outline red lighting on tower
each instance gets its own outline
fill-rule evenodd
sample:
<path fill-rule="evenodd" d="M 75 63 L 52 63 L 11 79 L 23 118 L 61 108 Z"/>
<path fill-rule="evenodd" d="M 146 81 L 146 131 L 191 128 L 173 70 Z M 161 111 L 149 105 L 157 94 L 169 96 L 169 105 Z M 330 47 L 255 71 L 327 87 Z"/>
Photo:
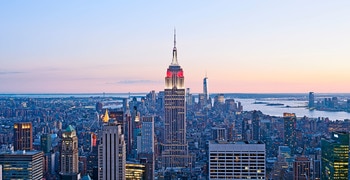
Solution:
<path fill-rule="evenodd" d="M 167 78 L 170 78 L 172 75 L 172 73 L 169 69 L 167 72 Z"/>
<path fill-rule="evenodd" d="M 177 77 L 183 78 L 184 76 L 183 75 L 183 71 L 181 70 L 177 72 Z"/>

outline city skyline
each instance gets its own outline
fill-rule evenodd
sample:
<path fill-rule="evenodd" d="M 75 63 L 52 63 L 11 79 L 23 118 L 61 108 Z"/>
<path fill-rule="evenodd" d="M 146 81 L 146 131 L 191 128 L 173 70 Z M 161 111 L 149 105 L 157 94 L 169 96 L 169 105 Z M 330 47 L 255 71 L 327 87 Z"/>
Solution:
<path fill-rule="evenodd" d="M 0 30 L 0 93 L 90 93 L 147 92 L 151 90 L 160 91 L 164 89 L 165 68 L 171 60 L 171 51 L 173 44 L 173 28 L 177 29 L 177 43 L 179 64 L 185 69 L 186 87 L 195 93 L 202 92 L 202 80 L 207 74 L 209 93 L 305 93 L 311 91 L 318 93 L 343 93 L 350 92 L 350 87 L 347 83 L 350 76 L 348 71 L 350 54 L 348 50 L 350 37 L 347 33 L 350 29 L 348 22 L 350 15 L 348 9 L 350 2 L 344 1 L 330 2 L 326 1 L 308 2 L 299 1 L 293 2 L 265 1 L 236 2 L 226 1 L 215 2 L 207 1 L 179 1 L 175 3 L 165 2 L 88 2 L 84 1 L 64 2 L 30 2 L 10 1 L 0 3 L 0 18 L 2 23 Z"/>

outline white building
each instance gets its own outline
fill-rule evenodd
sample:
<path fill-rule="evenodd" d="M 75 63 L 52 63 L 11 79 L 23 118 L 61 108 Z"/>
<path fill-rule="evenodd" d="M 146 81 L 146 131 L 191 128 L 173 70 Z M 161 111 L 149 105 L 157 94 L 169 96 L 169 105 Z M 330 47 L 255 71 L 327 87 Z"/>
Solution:
<path fill-rule="evenodd" d="M 100 139 L 102 140 L 98 150 L 98 180 L 125 180 L 126 153 L 124 137 L 122 133 L 121 126 L 113 122 L 111 122 L 103 126 L 102 138 Z"/>
<path fill-rule="evenodd" d="M 211 141 L 209 144 L 209 180 L 216 180 L 233 179 L 237 180 L 250 179 L 265 179 L 266 170 L 265 167 L 265 144 L 259 143 L 235 142 L 237 143 L 223 142 L 217 142 Z"/>

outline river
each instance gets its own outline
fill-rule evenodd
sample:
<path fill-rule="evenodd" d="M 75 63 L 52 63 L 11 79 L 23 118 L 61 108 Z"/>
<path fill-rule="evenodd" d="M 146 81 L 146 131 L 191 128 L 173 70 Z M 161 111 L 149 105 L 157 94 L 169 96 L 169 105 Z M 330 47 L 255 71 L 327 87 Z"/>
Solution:
<path fill-rule="evenodd" d="M 263 113 L 268 115 L 275 116 L 283 116 L 284 111 L 285 112 L 290 113 L 295 113 L 297 117 L 301 117 L 306 116 L 311 118 L 315 118 L 322 117 L 327 118 L 327 117 L 331 120 L 339 120 L 350 119 L 350 113 L 346 112 L 339 112 L 323 111 L 313 110 L 311 111 L 305 107 L 299 107 L 302 106 L 307 106 L 307 101 L 295 100 L 276 99 L 270 100 L 260 100 L 240 98 L 235 98 L 235 101 L 240 101 L 243 106 L 244 111 L 259 110 Z M 276 103 L 284 104 L 283 106 L 281 105 L 269 106 L 264 103 L 269 103 L 278 104 Z M 262 102 L 265 104 L 259 103 L 254 103 L 257 102 Z M 291 107 L 286 107 L 286 106 L 290 106 Z"/>

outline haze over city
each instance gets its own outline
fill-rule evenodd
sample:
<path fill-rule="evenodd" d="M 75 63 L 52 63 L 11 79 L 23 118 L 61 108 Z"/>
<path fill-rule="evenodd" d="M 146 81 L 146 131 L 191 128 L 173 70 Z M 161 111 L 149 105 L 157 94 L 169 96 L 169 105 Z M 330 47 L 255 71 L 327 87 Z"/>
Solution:
<path fill-rule="evenodd" d="M 0 93 L 89 93 L 112 92 L 148 92 L 153 89 L 157 91 L 164 89 L 164 80 L 166 69 L 171 62 L 172 55 L 174 27 L 176 28 L 178 61 L 183 69 L 186 80 L 185 85 L 193 92 L 202 92 L 202 81 L 207 73 L 209 80 L 209 92 L 304 93 L 311 91 L 322 93 L 350 92 L 349 77 L 350 58 L 349 45 L 350 20 L 349 1 L 228 1 L 150 1 L 125 2 L 107 1 L 101 2 L 87 1 L 1 1 L 0 9 Z"/>

